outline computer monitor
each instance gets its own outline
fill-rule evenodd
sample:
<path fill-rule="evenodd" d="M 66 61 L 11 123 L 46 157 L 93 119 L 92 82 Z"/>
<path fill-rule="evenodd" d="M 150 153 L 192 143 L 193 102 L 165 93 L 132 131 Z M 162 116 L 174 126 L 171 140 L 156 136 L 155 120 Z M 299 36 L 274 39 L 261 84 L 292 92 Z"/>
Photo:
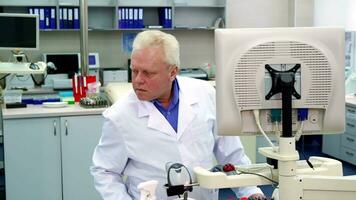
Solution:
<path fill-rule="evenodd" d="M 48 74 L 68 74 L 69 79 L 70 77 L 71 79 L 74 74 L 74 73 L 78 73 L 80 68 L 80 54 L 78 53 L 45 53 L 44 55 L 43 53 L 43 58 L 44 62 L 52 62 L 55 66 L 56 69 L 48 69 Z"/>
<path fill-rule="evenodd" d="M 294 74 L 295 80 L 292 101 L 292 129 L 293 133 L 300 129 L 300 123 L 297 118 L 297 114 L 303 109 L 308 110 L 308 118 L 304 121 L 303 134 L 344 133 L 345 115 L 344 74 L 344 30 L 337 28 L 321 28 L 312 27 L 308 28 L 269 28 L 259 29 L 255 28 L 249 29 L 215 29 L 215 50 L 217 70 L 216 75 L 217 127 L 219 135 L 255 135 L 260 133 L 254 117 L 254 110 L 259 110 L 259 119 L 263 130 L 267 133 L 272 133 L 277 129 L 272 122 L 273 111 L 279 110 L 283 107 L 281 97 L 277 95 L 269 96 L 272 86 L 272 79 L 268 67 L 280 71 L 286 71 L 294 68 Z M 277 128 L 281 131 L 281 126 Z"/>
<path fill-rule="evenodd" d="M 0 49 L 9 50 L 16 50 L 14 49 L 23 50 L 39 50 L 39 35 L 38 16 L 33 14 L 26 14 L 0 13 L 0 25 L 1 29 L 0 34 Z"/>

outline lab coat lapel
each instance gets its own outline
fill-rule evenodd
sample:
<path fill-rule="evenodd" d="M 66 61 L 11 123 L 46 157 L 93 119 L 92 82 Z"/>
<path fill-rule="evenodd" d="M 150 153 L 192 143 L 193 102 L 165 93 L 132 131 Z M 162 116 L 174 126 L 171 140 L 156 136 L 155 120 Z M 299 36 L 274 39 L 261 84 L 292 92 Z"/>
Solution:
<path fill-rule="evenodd" d="M 138 104 L 138 117 L 143 117 L 148 116 L 148 120 L 147 127 L 158 130 L 159 131 L 165 134 L 176 137 L 176 135 L 175 131 L 171 126 L 169 123 L 159 111 L 151 102 L 140 101 Z"/>
<path fill-rule="evenodd" d="M 199 101 L 198 97 L 187 88 L 190 85 L 185 85 L 185 81 L 178 81 L 181 79 L 177 78 L 180 89 L 179 104 L 178 125 L 178 139 L 180 139 L 182 135 L 186 132 L 187 132 L 187 129 L 195 118 L 197 114 L 197 112 L 195 108 L 196 105 Z"/>

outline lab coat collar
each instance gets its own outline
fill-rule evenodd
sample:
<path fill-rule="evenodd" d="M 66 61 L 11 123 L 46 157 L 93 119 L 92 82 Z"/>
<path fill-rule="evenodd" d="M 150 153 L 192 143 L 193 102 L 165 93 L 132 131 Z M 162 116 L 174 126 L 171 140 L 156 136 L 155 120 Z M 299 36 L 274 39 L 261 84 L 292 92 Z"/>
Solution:
<path fill-rule="evenodd" d="M 138 100 L 138 117 L 140 118 L 148 116 L 148 122 L 147 126 L 151 128 L 155 129 L 169 135 L 177 137 L 179 139 L 196 116 L 197 113 L 194 108 L 194 104 L 198 103 L 199 99 L 193 90 L 189 89 L 190 85 L 188 80 L 184 81 L 185 77 L 176 77 L 179 85 L 179 102 L 178 125 L 178 133 L 176 133 L 169 123 L 164 117 L 152 103 L 148 101 L 142 101 Z"/>

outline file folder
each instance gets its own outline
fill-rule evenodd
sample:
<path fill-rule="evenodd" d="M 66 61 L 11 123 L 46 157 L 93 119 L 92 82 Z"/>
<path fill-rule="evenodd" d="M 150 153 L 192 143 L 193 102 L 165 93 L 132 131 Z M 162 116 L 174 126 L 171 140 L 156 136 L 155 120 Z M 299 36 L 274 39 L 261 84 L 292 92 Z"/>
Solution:
<path fill-rule="evenodd" d="M 138 19 L 138 8 L 133 8 L 133 28 L 139 28 Z"/>
<path fill-rule="evenodd" d="M 73 23 L 74 29 L 80 29 L 79 13 L 79 8 L 74 8 L 74 14 Z"/>
<path fill-rule="evenodd" d="M 121 29 L 122 27 L 122 20 L 121 15 L 122 11 L 121 13 L 121 8 L 118 8 L 118 28 Z"/>
<path fill-rule="evenodd" d="M 143 12 L 143 8 L 139 8 L 139 13 L 138 17 L 139 23 L 139 28 L 144 28 Z"/>
<path fill-rule="evenodd" d="M 50 20 L 50 29 L 56 29 L 56 8 L 50 8 L 51 12 L 50 10 L 51 13 Z"/>
<path fill-rule="evenodd" d="M 133 23 L 134 24 L 133 22 L 134 18 L 133 8 L 129 8 L 129 17 L 128 24 L 129 22 L 128 27 L 129 28 L 133 28 L 134 27 Z"/>
<path fill-rule="evenodd" d="M 39 12 L 39 28 L 41 29 L 45 29 L 45 15 L 44 8 L 38 8 Z"/>
<path fill-rule="evenodd" d="M 45 25 L 45 29 L 50 29 L 50 16 L 51 18 L 50 14 L 51 16 L 50 10 L 51 12 L 50 8 L 46 7 L 47 8 L 44 8 Z"/>
<path fill-rule="evenodd" d="M 66 28 L 70 29 L 73 29 L 74 28 L 73 21 L 73 8 L 68 8 L 68 12 L 67 10 L 68 16 L 68 27 Z"/>
<path fill-rule="evenodd" d="M 68 12 L 67 8 L 63 8 L 63 29 L 68 29 L 68 17 L 67 10 Z"/>
<path fill-rule="evenodd" d="M 34 14 L 34 11 L 32 7 L 29 7 L 28 10 L 29 15 L 30 14 Z"/>
<path fill-rule="evenodd" d="M 59 27 L 60 29 L 64 29 L 63 14 L 63 9 L 61 8 L 59 8 Z"/>
<path fill-rule="evenodd" d="M 168 28 L 172 28 L 173 27 L 172 24 L 172 8 L 168 8 Z"/>

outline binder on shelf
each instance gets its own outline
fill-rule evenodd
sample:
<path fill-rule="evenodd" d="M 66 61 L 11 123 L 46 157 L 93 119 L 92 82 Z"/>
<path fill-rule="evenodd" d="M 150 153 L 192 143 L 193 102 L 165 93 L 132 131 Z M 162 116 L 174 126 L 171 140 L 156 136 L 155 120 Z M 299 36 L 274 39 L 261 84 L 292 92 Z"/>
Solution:
<path fill-rule="evenodd" d="M 34 14 L 38 15 L 39 17 L 39 9 L 37 8 L 33 8 Z"/>
<path fill-rule="evenodd" d="M 133 8 L 133 28 L 139 28 L 138 21 L 138 8 Z"/>
<path fill-rule="evenodd" d="M 119 8 L 118 9 L 118 27 L 116 28 L 121 29 L 122 27 L 122 22 L 121 13 L 122 13 L 121 10 L 123 9 Z"/>
<path fill-rule="evenodd" d="M 51 15 L 50 18 L 50 29 L 56 29 L 56 9 L 54 8 L 50 8 Z"/>
<path fill-rule="evenodd" d="M 123 9 L 125 10 L 124 25 L 124 28 L 129 28 L 129 22 L 128 24 L 129 16 L 129 9 L 127 8 Z"/>
<path fill-rule="evenodd" d="M 45 29 L 45 12 L 44 8 L 38 8 L 39 10 L 39 28 L 41 29 Z"/>
<path fill-rule="evenodd" d="M 144 28 L 143 13 L 143 8 L 139 8 L 138 16 L 138 20 L 139 28 Z"/>
<path fill-rule="evenodd" d="M 68 12 L 67 10 L 68 16 L 68 27 L 66 28 L 70 29 L 73 29 L 74 28 L 73 21 L 73 8 L 68 8 Z"/>
<path fill-rule="evenodd" d="M 168 22 L 167 24 L 168 18 L 168 8 L 160 8 L 158 9 L 159 19 L 159 25 L 163 27 L 163 28 L 167 28 L 168 26 Z"/>
<path fill-rule="evenodd" d="M 168 13 L 168 8 L 164 8 L 164 22 L 163 27 L 165 28 L 169 28 L 168 25 L 168 17 L 169 13 L 168 15 L 169 11 Z"/>
<path fill-rule="evenodd" d="M 29 15 L 30 14 L 34 14 L 34 11 L 32 7 L 29 7 L 28 10 Z"/>
<path fill-rule="evenodd" d="M 47 8 L 44 8 L 45 25 L 45 29 L 50 29 L 50 23 L 51 11 L 49 7 L 45 7 Z"/>
<path fill-rule="evenodd" d="M 74 29 L 80 29 L 79 13 L 79 8 L 74 8 L 74 14 L 73 23 Z"/>
<path fill-rule="evenodd" d="M 172 28 L 172 8 L 168 8 L 168 28 Z"/>
<path fill-rule="evenodd" d="M 61 8 L 59 8 L 59 27 L 60 29 L 64 29 L 64 28 L 63 25 L 64 27 L 63 16 L 63 9 Z"/>
<path fill-rule="evenodd" d="M 134 18 L 133 13 L 134 15 L 133 10 L 133 8 L 129 8 L 129 17 L 128 24 L 128 28 L 133 28 L 134 26 L 133 25 L 134 23 L 133 22 Z"/>
<path fill-rule="evenodd" d="M 67 12 L 68 14 L 68 9 L 67 8 L 63 8 L 63 21 L 62 19 L 63 23 L 63 29 L 68 29 L 68 16 Z"/>

